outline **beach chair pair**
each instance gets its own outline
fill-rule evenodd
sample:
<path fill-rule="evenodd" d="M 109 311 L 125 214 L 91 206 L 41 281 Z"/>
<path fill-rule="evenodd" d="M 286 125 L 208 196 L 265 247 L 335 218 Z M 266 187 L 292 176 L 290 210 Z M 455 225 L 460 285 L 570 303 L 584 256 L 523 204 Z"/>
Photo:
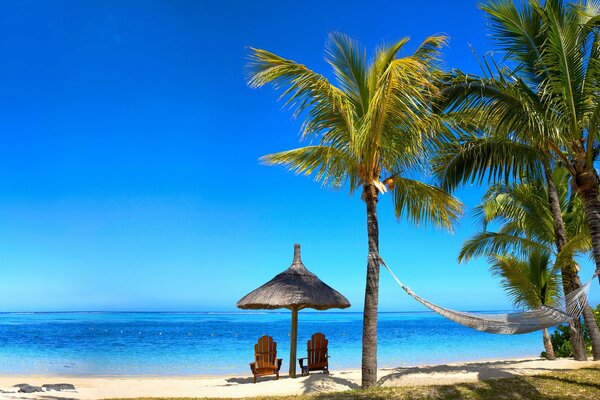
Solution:
<path fill-rule="evenodd" d="M 254 347 L 255 353 L 255 361 L 250 364 L 250 368 L 254 377 L 254 384 L 258 376 L 276 375 L 276 379 L 279 379 L 279 372 L 282 365 L 282 359 L 277 359 L 277 344 L 272 337 L 265 335 L 260 338 Z M 307 357 L 299 359 L 300 368 L 303 375 L 308 375 L 310 371 L 320 370 L 328 374 L 328 342 L 323 333 L 315 333 L 307 343 Z"/>

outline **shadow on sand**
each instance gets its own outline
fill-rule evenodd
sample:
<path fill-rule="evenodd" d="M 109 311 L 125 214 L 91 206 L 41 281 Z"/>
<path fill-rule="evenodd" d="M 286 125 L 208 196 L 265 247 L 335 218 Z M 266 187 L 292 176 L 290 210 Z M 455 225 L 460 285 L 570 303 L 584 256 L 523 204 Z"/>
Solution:
<path fill-rule="evenodd" d="M 340 377 L 338 373 L 334 376 L 330 374 L 314 373 L 306 377 L 297 376 L 297 379 L 302 383 L 302 393 L 317 393 L 335 390 L 339 391 L 355 389 L 359 389 L 361 387 L 351 380 Z M 229 383 L 222 386 L 232 386 L 236 384 L 253 384 L 253 377 L 233 377 L 225 380 Z M 276 378 L 267 376 L 268 377 L 258 378 L 257 382 L 272 380 Z M 281 375 L 280 379 L 291 379 L 287 376 Z"/>
<path fill-rule="evenodd" d="M 34 398 L 37 400 L 77 400 L 76 398 L 65 396 L 67 395 L 51 395 L 39 394 Z M 21 396 L 18 392 L 11 397 L 8 398 L 13 399 L 17 399 L 32 400 L 32 397 L 27 397 Z"/>
<path fill-rule="evenodd" d="M 335 377 L 330 374 L 314 373 L 305 378 L 302 383 L 303 387 L 303 393 L 307 394 L 310 393 L 317 393 L 337 390 L 338 391 L 359 389 L 361 387 L 352 380 L 341 378 L 338 373 Z"/>
<path fill-rule="evenodd" d="M 253 384 L 253 377 L 234 377 L 230 378 L 227 378 L 226 381 L 231 384 L 249 384 L 247 383 Z M 273 376 L 269 376 L 262 378 L 263 379 L 273 379 L 274 381 L 275 377 Z M 257 382 L 261 381 L 261 378 L 257 378 Z M 224 385 L 227 386 L 232 386 L 230 385 Z"/>

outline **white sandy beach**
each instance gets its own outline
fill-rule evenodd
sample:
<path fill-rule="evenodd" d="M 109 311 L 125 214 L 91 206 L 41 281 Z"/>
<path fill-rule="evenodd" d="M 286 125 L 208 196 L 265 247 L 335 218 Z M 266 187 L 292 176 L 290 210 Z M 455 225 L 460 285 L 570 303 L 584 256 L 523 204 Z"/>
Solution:
<path fill-rule="evenodd" d="M 346 371 L 335 371 L 328 375 L 317 373 L 295 379 L 284 377 L 277 381 L 272 377 L 260 378 L 257 384 L 252 383 L 252 379 L 249 375 L 233 377 L 220 376 L 154 377 L 147 376 L 135 377 L 88 377 L 48 376 L 0 376 L 0 390 L 16 392 L 14 393 L 0 393 L 1 399 L 76 399 L 87 400 L 120 397 L 134 398 L 139 397 L 246 397 L 266 395 L 288 395 L 348 390 L 358 388 L 360 383 L 360 370 L 348 370 Z M 591 366 L 600 366 L 600 362 L 576 362 L 570 359 L 564 359 L 549 361 L 537 358 L 500 360 L 388 369 L 381 369 L 379 373 L 379 383 L 383 386 L 411 386 L 459 383 L 521 375 L 531 375 L 560 370 L 573 369 Z M 20 383 L 40 386 L 46 383 L 70 383 L 76 386 L 76 391 L 53 391 L 31 394 L 17 393 L 13 385 Z"/>

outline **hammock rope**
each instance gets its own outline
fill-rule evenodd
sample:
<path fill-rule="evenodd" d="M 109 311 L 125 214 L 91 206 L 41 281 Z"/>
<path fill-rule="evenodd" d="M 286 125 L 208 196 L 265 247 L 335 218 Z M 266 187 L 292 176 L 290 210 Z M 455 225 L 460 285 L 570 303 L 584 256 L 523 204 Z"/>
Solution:
<path fill-rule="evenodd" d="M 484 332 L 500 334 L 523 334 L 570 322 L 579 318 L 584 308 L 587 304 L 587 297 L 593 279 L 597 276 L 597 271 L 586 284 L 566 296 L 560 308 L 544 306 L 531 310 L 502 314 L 483 314 L 457 311 L 444 308 L 432 303 L 416 294 L 407 286 L 402 283 L 382 258 L 371 253 L 369 257 L 385 267 L 397 283 L 406 293 L 431 310 L 459 324 Z"/>

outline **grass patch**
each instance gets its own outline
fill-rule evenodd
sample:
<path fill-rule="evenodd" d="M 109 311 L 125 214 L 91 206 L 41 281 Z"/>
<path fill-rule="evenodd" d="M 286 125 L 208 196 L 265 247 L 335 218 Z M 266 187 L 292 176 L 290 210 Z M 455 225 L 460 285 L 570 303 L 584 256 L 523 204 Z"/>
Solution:
<path fill-rule="evenodd" d="M 409 387 L 380 387 L 367 390 L 358 390 L 307 395 L 289 396 L 252 397 L 245 400 L 353 400 L 357 399 L 364 400 L 368 399 L 381 400 L 385 399 L 412 400 L 426 399 L 431 400 L 465 399 L 470 400 L 513 400 L 522 399 L 559 400 L 566 399 L 589 400 L 600 400 L 600 367 L 592 367 L 533 376 L 525 376 L 495 379 L 479 382 L 447 385 Z M 137 400 L 194 400 L 191 398 L 145 398 Z"/>

